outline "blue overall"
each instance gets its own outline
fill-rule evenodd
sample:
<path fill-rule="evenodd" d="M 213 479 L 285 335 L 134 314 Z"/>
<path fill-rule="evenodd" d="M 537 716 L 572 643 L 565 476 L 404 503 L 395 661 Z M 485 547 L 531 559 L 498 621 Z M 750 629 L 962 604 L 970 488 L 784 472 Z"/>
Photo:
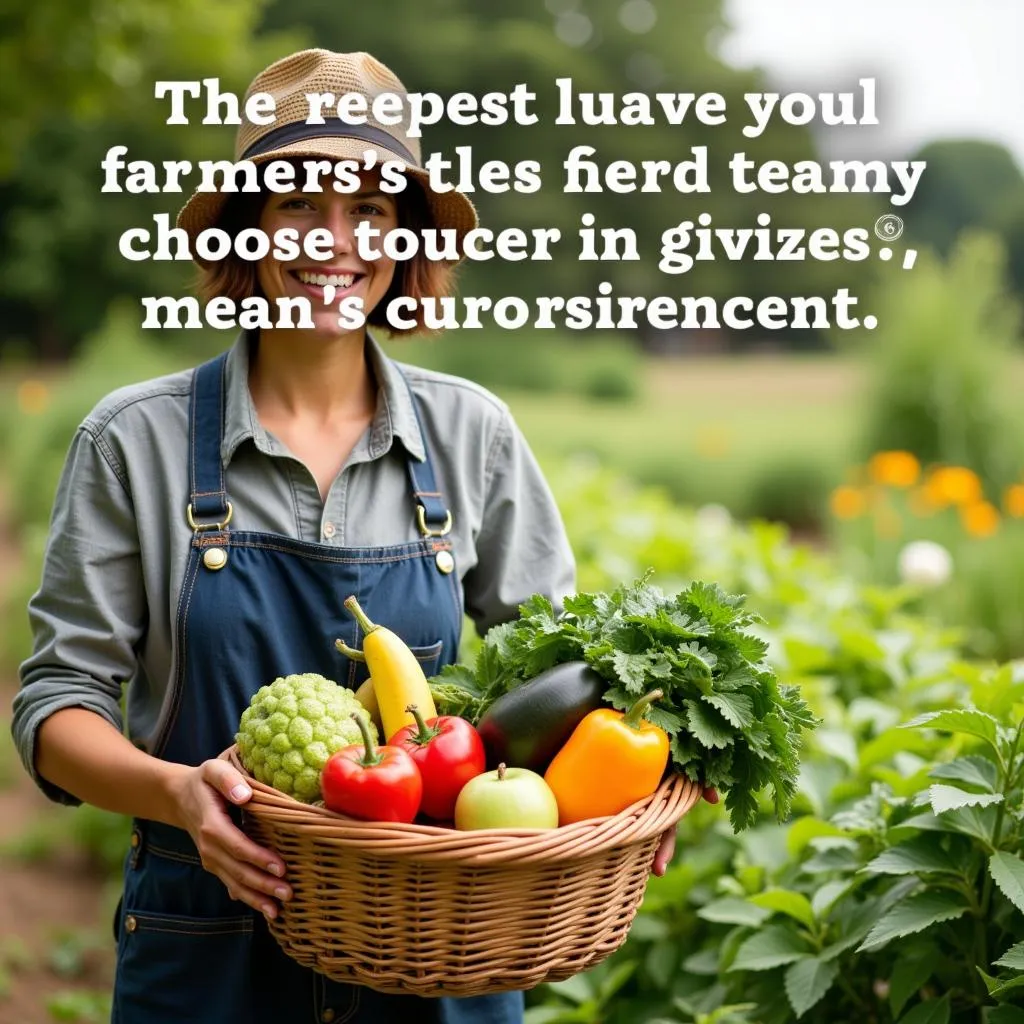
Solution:
<path fill-rule="evenodd" d="M 438 535 L 448 514 L 436 486 L 429 454 L 422 464 L 409 455 L 411 520 L 421 505 L 423 525 L 434 532 L 416 541 L 380 547 L 340 548 L 269 534 L 231 530 L 221 451 L 224 414 L 223 355 L 196 370 L 190 406 L 190 493 L 194 531 L 177 614 L 177 669 L 170 713 L 154 752 L 166 760 L 192 765 L 217 756 L 232 743 L 240 715 L 257 688 L 283 674 L 316 672 L 354 687 L 365 678 L 365 667 L 346 660 L 334 647 L 336 637 L 361 647 L 356 624 L 343 607 L 343 598 L 354 593 L 371 618 L 386 624 L 415 649 L 428 676 L 457 657 L 463 610 L 458 574 L 441 572 L 435 556 L 451 546 Z M 446 1024 L 519 1024 L 523 1016 L 522 992 L 458 999 L 382 995 L 366 987 L 339 984 L 295 963 L 281 951 L 260 914 L 230 898 L 222 881 L 205 871 L 188 833 L 157 822 L 135 821 L 117 922 L 118 948 L 112 1021 L 118 1024 L 317 1024 L 416 1022 Z M 228 555 L 222 568 L 210 569 L 202 556 L 215 546 Z"/>

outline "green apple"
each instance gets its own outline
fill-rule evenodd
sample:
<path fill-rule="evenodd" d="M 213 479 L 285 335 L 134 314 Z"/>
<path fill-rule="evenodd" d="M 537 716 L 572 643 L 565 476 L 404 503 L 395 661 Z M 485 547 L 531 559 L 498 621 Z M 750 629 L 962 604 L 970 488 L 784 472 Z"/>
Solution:
<path fill-rule="evenodd" d="M 554 793 L 541 775 L 524 768 L 510 767 L 500 764 L 496 770 L 483 773 L 469 780 L 461 790 L 456 802 L 454 820 L 456 829 L 469 830 L 497 828 L 502 829 L 544 829 L 558 827 L 559 811 Z"/>

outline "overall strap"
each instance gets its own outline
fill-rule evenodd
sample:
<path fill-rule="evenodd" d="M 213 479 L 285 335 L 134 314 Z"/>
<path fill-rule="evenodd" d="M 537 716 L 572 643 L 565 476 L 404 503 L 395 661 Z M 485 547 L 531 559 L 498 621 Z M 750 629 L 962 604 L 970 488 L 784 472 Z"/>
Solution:
<path fill-rule="evenodd" d="M 402 374 L 416 419 L 425 455 L 424 461 L 420 462 L 412 454 L 407 455 L 407 465 L 413 494 L 416 505 L 417 525 L 424 536 L 443 536 L 450 531 L 452 524 L 451 514 L 437 485 L 428 441 L 420 414 L 418 402 L 406 377 Z"/>
<path fill-rule="evenodd" d="M 221 450 L 224 418 L 224 374 L 227 352 L 197 367 L 194 373 L 190 400 L 189 423 L 190 442 L 189 455 L 189 476 L 190 502 L 187 513 L 189 524 L 194 529 L 222 529 L 231 518 L 231 506 L 227 499 Z"/>

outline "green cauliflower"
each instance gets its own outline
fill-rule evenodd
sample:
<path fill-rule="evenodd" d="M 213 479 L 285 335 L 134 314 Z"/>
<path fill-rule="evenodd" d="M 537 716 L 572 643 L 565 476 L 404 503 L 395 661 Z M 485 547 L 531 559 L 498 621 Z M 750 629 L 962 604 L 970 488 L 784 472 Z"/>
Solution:
<path fill-rule="evenodd" d="M 259 689 L 242 715 L 236 739 L 242 764 L 256 779 L 303 802 L 311 803 L 321 798 L 320 776 L 330 755 L 345 746 L 362 743 L 362 736 L 351 714 L 365 711 L 353 692 L 318 674 L 304 673 L 281 677 Z M 370 733 L 377 739 L 376 727 L 369 721 Z"/>

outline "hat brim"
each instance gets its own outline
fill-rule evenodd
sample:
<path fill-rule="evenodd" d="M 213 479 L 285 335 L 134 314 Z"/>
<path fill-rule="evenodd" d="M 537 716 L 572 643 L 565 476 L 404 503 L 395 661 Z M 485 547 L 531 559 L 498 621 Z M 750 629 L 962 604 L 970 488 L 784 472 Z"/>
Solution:
<path fill-rule="evenodd" d="M 368 150 L 376 154 L 378 166 L 385 161 L 397 161 L 405 167 L 407 177 L 420 184 L 436 229 L 455 229 L 460 249 L 465 235 L 479 224 L 474 204 L 464 194 L 456 190 L 440 193 L 431 190 L 428 171 L 410 163 L 394 152 L 360 139 L 326 136 L 307 141 L 293 143 L 252 158 L 253 164 L 262 164 L 274 159 L 287 159 L 295 157 L 322 158 L 335 160 L 352 159 L 361 161 Z M 217 225 L 229 197 L 232 193 L 195 191 L 178 213 L 176 223 L 189 237 L 194 261 L 204 266 L 210 263 L 195 254 L 195 242 L 201 232 Z"/>

